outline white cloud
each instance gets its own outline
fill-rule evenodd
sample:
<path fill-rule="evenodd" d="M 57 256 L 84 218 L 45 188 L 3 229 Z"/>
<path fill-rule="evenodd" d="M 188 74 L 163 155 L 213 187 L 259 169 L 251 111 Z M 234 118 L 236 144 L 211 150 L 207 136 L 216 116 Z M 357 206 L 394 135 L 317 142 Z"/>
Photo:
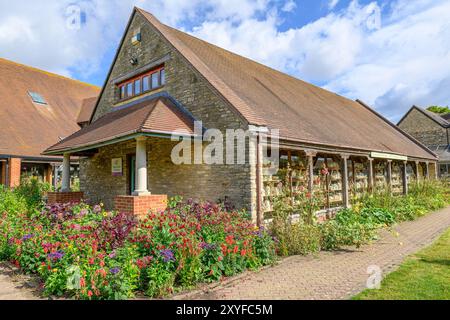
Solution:
<path fill-rule="evenodd" d="M 284 5 L 281 10 L 284 12 L 292 12 L 295 8 L 296 10 L 297 4 L 292 0 L 288 0 L 290 1 L 287 1 Z"/>
<path fill-rule="evenodd" d="M 0 6 L 0 56 L 8 58 L 67 75 L 88 75 L 99 70 L 99 66 L 105 54 L 115 50 L 133 6 L 138 6 L 152 12 L 165 23 L 188 31 L 206 40 L 306 80 L 314 82 L 351 98 L 361 98 L 395 121 L 413 104 L 450 104 L 450 3 L 446 0 L 389 1 L 382 6 L 376 0 L 365 6 L 354 0 L 346 8 L 337 12 L 331 11 L 326 15 L 304 26 L 280 31 L 285 12 L 293 12 L 297 4 L 292 0 L 218 0 L 214 1 L 198 0 L 183 1 L 179 0 L 44 0 L 32 3 L 24 0 L 12 2 L 1 1 Z M 74 2 L 78 3 L 86 14 L 87 20 L 80 30 L 71 30 L 66 27 L 65 8 Z M 334 8 L 339 1 L 333 0 L 327 3 Z"/>
<path fill-rule="evenodd" d="M 329 10 L 333 10 L 339 2 L 339 0 L 329 0 L 328 4 L 328 8 Z"/>
<path fill-rule="evenodd" d="M 444 88 L 449 83 L 450 65 L 450 2 L 435 0 L 436 1 L 421 0 L 413 2 L 402 0 L 390 4 L 387 15 L 381 18 L 381 7 L 376 1 L 364 6 L 355 1 L 351 2 L 347 9 L 337 13 L 331 12 L 326 16 L 300 28 L 293 28 L 283 32 L 278 32 L 279 17 L 277 13 L 268 14 L 265 20 L 249 19 L 237 25 L 224 21 L 216 22 L 205 22 L 193 30 L 194 34 L 204 39 L 287 72 L 305 80 L 320 84 L 329 89 L 354 99 L 359 98 L 365 101 L 395 121 L 413 104 L 429 105 L 434 104 L 448 105 L 450 100 L 450 90 Z"/>

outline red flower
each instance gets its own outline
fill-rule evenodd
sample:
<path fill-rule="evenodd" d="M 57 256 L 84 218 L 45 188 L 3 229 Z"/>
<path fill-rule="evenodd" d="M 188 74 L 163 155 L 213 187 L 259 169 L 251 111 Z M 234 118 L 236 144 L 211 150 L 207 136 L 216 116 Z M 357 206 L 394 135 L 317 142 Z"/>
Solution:
<path fill-rule="evenodd" d="M 246 250 L 244 249 L 242 249 L 240 253 L 242 255 L 240 256 L 245 256 L 246 254 Z"/>
<path fill-rule="evenodd" d="M 88 293 L 88 297 L 92 297 L 93 294 L 91 290 L 89 290 Z"/>
<path fill-rule="evenodd" d="M 228 235 L 226 238 L 226 242 L 230 245 L 233 244 L 233 235 Z"/>
<path fill-rule="evenodd" d="M 85 284 L 85 280 L 82 276 L 82 278 L 80 278 L 80 286 L 81 288 L 85 287 L 86 283 Z"/>
<path fill-rule="evenodd" d="M 235 246 L 233 250 L 234 253 L 237 253 L 239 250 L 238 246 Z"/>
<path fill-rule="evenodd" d="M 218 259 L 219 262 L 223 260 L 223 257 L 221 256 L 219 256 Z"/>

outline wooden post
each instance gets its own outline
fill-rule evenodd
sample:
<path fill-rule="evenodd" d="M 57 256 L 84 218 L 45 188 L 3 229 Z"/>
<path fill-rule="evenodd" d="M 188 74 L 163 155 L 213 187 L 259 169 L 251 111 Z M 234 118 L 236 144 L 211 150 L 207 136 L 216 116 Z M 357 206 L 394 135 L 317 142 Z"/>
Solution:
<path fill-rule="evenodd" d="M 439 168 L 439 167 L 437 162 L 434 162 L 435 174 L 435 179 L 438 180 L 439 178 L 438 172 Z"/>
<path fill-rule="evenodd" d="M 262 166 L 263 150 L 259 133 L 256 137 L 256 173 L 257 195 L 257 216 L 256 218 L 257 226 L 262 226 L 264 218 L 264 213 L 262 207 L 263 197 L 262 199 L 263 179 Z"/>
<path fill-rule="evenodd" d="M 392 160 L 387 160 L 387 178 L 388 190 L 392 195 Z"/>
<path fill-rule="evenodd" d="M 374 180 L 373 163 L 373 158 L 368 157 L 369 165 L 369 171 L 368 180 L 369 188 L 369 192 L 372 193 L 374 192 Z"/>
<path fill-rule="evenodd" d="M 416 183 L 418 184 L 420 180 L 420 171 L 419 169 L 420 163 L 419 161 L 415 161 L 415 169 L 416 179 Z"/>
<path fill-rule="evenodd" d="M 349 156 L 347 154 L 343 154 L 341 155 L 342 161 L 342 188 L 343 204 L 345 208 L 349 208 L 350 207 L 349 196 L 349 192 L 348 163 Z"/>
<path fill-rule="evenodd" d="M 427 160 L 426 165 L 426 176 L 425 174 L 426 180 L 430 180 L 429 167 L 429 163 Z"/>
<path fill-rule="evenodd" d="M 403 164 L 403 194 L 406 195 L 408 194 L 408 184 L 407 167 L 407 161 L 404 161 Z"/>
<path fill-rule="evenodd" d="M 314 162 L 314 157 L 316 154 L 315 152 L 309 151 L 305 151 L 306 155 L 308 159 L 308 175 L 309 179 L 308 184 L 308 192 L 309 192 L 311 197 L 313 196 L 314 186 Z"/>

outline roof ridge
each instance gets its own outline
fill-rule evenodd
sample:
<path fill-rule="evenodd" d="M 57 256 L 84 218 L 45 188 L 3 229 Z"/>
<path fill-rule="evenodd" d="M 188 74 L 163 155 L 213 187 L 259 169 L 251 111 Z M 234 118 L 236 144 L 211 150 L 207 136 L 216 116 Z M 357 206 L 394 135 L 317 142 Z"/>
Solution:
<path fill-rule="evenodd" d="M 168 28 L 176 30 L 162 23 L 152 14 L 142 9 L 135 7 L 136 10 L 143 15 L 146 19 L 169 43 L 193 66 L 222 96 L 225 100 L 229 102 L 232 107 L 248 122 L 252 124 L 266 125 L 265 121 L 243 100 L 239 96 L 236 92 L 232 89 L 215 73 L 188 47 L 178 39 L 167 33 L 163 28 Z M 253 119 L 248 119 L 236 106 L 237 104 L 245 108 L 253 115 Z M 233 103 L 222 91 L 225 90 L 232 94 L 232 99 L 237 101 Z M 193 61 L 186 56 L 186 53 L 190 54 L 199 61 Z M 211 74 L 209 76 L 205 75 L 205 70 Z M 205 68 L 204 72 L 198 67 Z M 216 79 L 211 79 L 212 77 Z M 212 83 L 217 82 L 219 83 Z"/>
<path fill-rule="evenodd" d="M 157 104 L 160 102 L 161 102 L 161 97 L 157 97 L 153 102 L 152 107 L 151 105 L 150 109 L 147 114 L 143 119 L 143 120 L 139 126 L 139 130 L 142 130 L 144 128 L 145 124 L 155 109 Z"/>
<path fill-rule="evenodd" d="M 420 106 L 413 105 L 413 109 L 414 107 L 418 109 L 433 119 L 434 121 L 439 123 L 441 120 L 447 126 L 449 126 L 450 124 L 447 120 L 440 115 L 428 110 L 424 108 L 418 107 Z"/>
<path fill-rule="evenodd" d="M 41 69 L 28 65 L 14 61 L 10 60 L 0 57 L 0 62 L 4 62 L 7 63 L 21 67 L 33 70 L 33 71 L 38 72 L 44 74 L 48 76 L 51 76 L 71 81 L 76 82 L 83 85 L 93 87 L 97 89 L 101 89 L 99 86 L 85 82 L 65 76 L 52 72 Z"/>
<path fill-rule="evenodd" d="M 136 7 L 137 10 L 149 15 L 154 19 L 160 24 L 167 28 L 171 29 L 173 32 L 180 33 L 184 35 L 192 38 L 198 41 L 200 41 L 206 45 L 214 47 L 234 56 L 245 60 L 265 69 L 267 69 L 280 75 L 291 79 L 295 81 L 301 82 L 305 85 L 313 87 L 318 89 L 329 94 L 336 95 L 352 103 L 356 102 L 349 98 L 334 92 L 330 91 L 319 86 L 301 79 L 282 71 L 278 70 L 274 68 L 252 59 L 236 53 L 224 48 L 204 40 L 193 35 L 189 33 L 182 31 L 163 23 L 156 18 L 153 14 L 143 9 Z"/>

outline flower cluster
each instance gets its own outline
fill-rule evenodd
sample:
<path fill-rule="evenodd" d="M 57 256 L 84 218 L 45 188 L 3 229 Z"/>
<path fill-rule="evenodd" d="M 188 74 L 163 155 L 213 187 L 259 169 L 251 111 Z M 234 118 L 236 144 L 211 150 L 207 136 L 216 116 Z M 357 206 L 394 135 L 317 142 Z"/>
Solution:
<path fill-rule="evenodd" d="M 56 295 L 68 294 L 80 299 L 123 299 L 131 297 L 138 289 L 152 297 L 162 296 L 173 292 L 175 287 L 190 287 L 202 281 L 213 281 L 242 271 L 248 268 L 255 268 L 272 262 L 275 257 L 274 242 L 264 229 L 255 227 L 243 212 L 227 211 L 220 205 L 187 201 L 160 213 L 152 212 L 139 221 L 128 214 L 104 211 L 101 205 L 91 207 L 85 204 L 63 204 L 53 205 L 32 213 L 0 214 L 0 248 L 0 258 L 9 260 L 25 271 L 40 274 L 46 294 Z"/>

